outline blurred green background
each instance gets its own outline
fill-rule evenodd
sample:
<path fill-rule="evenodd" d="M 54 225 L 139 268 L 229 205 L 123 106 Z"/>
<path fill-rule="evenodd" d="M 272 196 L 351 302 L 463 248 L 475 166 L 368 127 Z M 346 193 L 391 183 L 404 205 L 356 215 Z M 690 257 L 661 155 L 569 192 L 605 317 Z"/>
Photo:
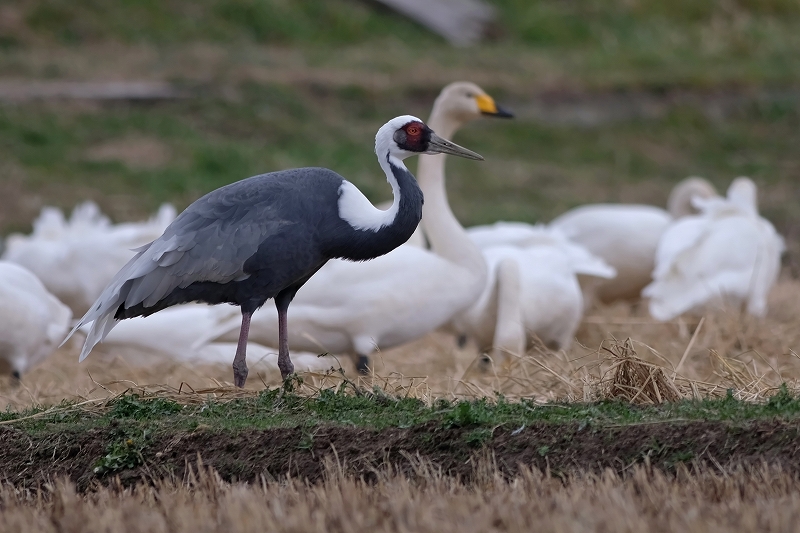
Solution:
<path fill-rule="evenodd" d="M 85 197 L 94 199 L 117 220 L 140 217 L 169 199 L 181 208 L 206 191 L 249 175 L 295 166 L 325 165 L 343 174 L 377 202 L 391 196 L 371 149 L 376 129 L 392 116 L 408 113 L 426 117 L 441 86 L 460 79 L 473 80 L 518 114 L 514 121 L 482 120 L 459 132 L 456 141 L 483 154 L 487 162 L 448 161 L 448 187 L 455 212 L 466 226 L 501 219 L 545 221 L 577 204 L 606 201 L 644 202 L 663 205 L 671 185 L 689 175 L 704 175 L 722 189 L 737 175 L 750 175 L 759 184 L 762 211 L 796 247 L 800 226 L 800 0 L 492 0 L 499 16 L 484 44 L 459 50 L 416 24 L 376 4 L 355 0 L 5 0 L 0 5 L 0 84 L 64 81 L 164 81 L 181 88 L 186 98 L 152 101 L 31 100 L 0 102 L 0 234 L 30 228 L 30 222 L 44 203 L 70 207 Z"/>

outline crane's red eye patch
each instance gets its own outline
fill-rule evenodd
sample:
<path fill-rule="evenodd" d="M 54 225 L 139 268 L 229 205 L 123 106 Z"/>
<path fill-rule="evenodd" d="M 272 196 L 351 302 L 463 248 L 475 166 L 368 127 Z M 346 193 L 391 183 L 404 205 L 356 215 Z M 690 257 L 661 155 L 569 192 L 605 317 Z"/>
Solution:
<path fill-rule="evenodd" d="M 396 130 L 393 138 L 398 147 L 404 150 L 420 153 L 427 151 L 431 132 L 423 122 L 419 121 L 414 121 L 406 124 Z"/>
<path fill-rule="evenodd" d="M 422 134 L 423 130 L 421 125 L 414 123 L 406 125 L 405 130 L 407 135 L 412 137 L 416 137 Z"/>

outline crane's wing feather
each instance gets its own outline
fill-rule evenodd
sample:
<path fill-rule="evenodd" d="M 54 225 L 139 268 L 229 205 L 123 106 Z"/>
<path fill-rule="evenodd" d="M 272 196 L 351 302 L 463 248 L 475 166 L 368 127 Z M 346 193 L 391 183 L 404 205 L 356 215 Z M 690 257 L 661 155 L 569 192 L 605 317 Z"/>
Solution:
<path fill-rule="evenodd" d="M 127 308 L 140 304 L 150 308 L 177 288 L 184 288 L 196 282 L 208 281 L 222 284 L 245 279 L 249 276 L 248 259 L 269 247 L 269 241 L 277 236 L 284 240 L 286 227 L 296 223 L 291 213 L 296 210 L 293 201 L 309 192 L 293 170 L 247 179 L 213 191 L 192 204 L 168 226 L 161 237 L 137 250 L 137 254 L 119 271 L 84 317 L 78 322 L 70 334 L 85 324 L 93 321 L 80 357 L 84 359 L 94 345 L 102 340 L 116 323 L 115 315 L 120 306 Z"/>

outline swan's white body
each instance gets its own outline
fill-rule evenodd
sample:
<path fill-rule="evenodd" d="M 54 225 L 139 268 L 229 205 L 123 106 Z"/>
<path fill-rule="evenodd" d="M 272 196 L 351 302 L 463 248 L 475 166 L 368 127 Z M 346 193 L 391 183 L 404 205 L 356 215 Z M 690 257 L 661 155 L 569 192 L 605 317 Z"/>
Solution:
<path fill-rule="evenodd" d="M 378 348 L 385 349 L 414 340 L 443 325 L 457 312 L 468 306 L 477 295 L 473 286 L 474 278 L 469 271 L 455 267 L 450 262 L 423 248 L 405 245 L 389 253 L 365 263 L 354 263 L 341 260 L 330 260 L 298 293 L 291 305 L 291 320 L 288 332 L 290 345 L 301 350 L 368 356 Z M 250 338 L 267 346 L 276 342 L 278 333 L 277 312 L 266 306 L 253 315 Z M 224 339 L 233 340 L 235 334 L 231 332 Z"/>
<path fill-rule="evenodd" d="M 2 372 L 23 374 L 38 362 L 44 359 L 54 351 L 67 333 L 72 315 L 70 309 L 49 293 L 39 279 L 32 273 L 23 267 L 6 261 L 0 261 L 0 363 Z"/>
<path fill-rule="evenodd" d="M 211 306 L 193 303 L 175 306 L 149 316 L 120 321 L 108 334 L 103 341 L 108 350 L 122 349 L 123 353 L 139 355 L 143 365 L 152 360 L 151 356 L 161 357 L 166 356 L 175 361 L 230 364 L 230 354 L 236 350 L 235 343 L 211 341 L 227 332 L 238 331 L 241 319 L 240 310 L 230 305 Z M 308 353 L 292 352 L 292 360 L 300 371 L 322 370 L 332 366 L 332 360 Z M 277 369 L 277 351 L 251 342 L 247 348 L 255 369 L 262 365 Z M 88 331 L 89 327 L 84 325 L 80 331 Z"/>
<path fill-rule="evenodd" d="M 579 245 L 570 242 L 558 231 L 542 226 L 530 226 L 514 240 L 515 244 L 488 246 L 482 250 L 489 269 L 488 281 L 478 299 L 467 311 L 454 318 L 453 325 L 456 330 L 473 338 L 482 349 L 494 348 L 495 353 L 506 351 L 520 354 L 530 336 L 535 335 L 545 342 L 563 349 L 570 346 L 583 314 L 583 297 L 577 276 L 582 275 L 607 279 L 615 275 L 614 269 Z M 502 229 L 517 229 L 503 223 Z M 475 235 L 478 242 L 482 236 L 478 230 Z"/>
<path fill-rule="evenodd" d="M 584 246 L 591 253 L 602 258 L 618 272 L 616 277 L 594 286 L 594 295 L 602 301 L 637 298 L 642 288 L 650 282 L 657 245 L 662 234 L 673 219 L 665 210 L 653 206 L 636 205 L 594 204 L 576 208 L 558 217 L 551 222 L 550 226 L 561 231 L 569 239 Z"/>
<path fill-rule="evenodd" d="M 158 237 L 175 216 L 174 207 L 167 205 L 162 206 L 157 215 L 145 222 L 112 225 L 93 203 L 87 202 L 76 207 L 68 222 L 59 208 L 45 207 L 34 223 L 34 232 L 30 235 L 12 235 L 7 238 L 3 259 L 23 265 L 37 275 L 51 292 L 78 314 L 86 311 L 121 267 L 125 265 L 135 253 L 132 249 L 147 243 Z"/>
<path fill-rule="evenodd" d="M 108 334 L 103 341 L 106 345 L 135 347 L 144 353 L 157 352 L 177 360 L 192 359 L 216 338 L 230 331 L 238 330 L 241 319 L 238 309 L 232 306 L 212 306 L 191 303 L 172 307 L 146 317 L 139 317 L 119 322 Z M 81 329 L 85 334 L 89 329 L 89 325 L 84 325 Z M 230 351 L 225 360 L 229 363 Z"/>
<path fill-rule="evenodd" d="M 447 323 L 455 314 L 467 308 L 480 294 L 486 279 L 486 266 L 479 249 L 471 242 L 451 211 L 446 197 L 443 155 L 422 155 L 416 176 L 425 198 L 422 224 L 432 248 L 404 245 L 383 256 L 364 263 L 355 263 L 339 260 L 329 261 L 297 294 L 291 305 L 289 325 L 289 345 L 300 350 L 349 354 L 361 360 L 378 349 L 385 349 L 417 339 Z M 428 125 L 439 134 L 449 139 L 464 122 L 482 116 L 478 101 L 495 103 L 475 84 L 455 83 L 445 88 L 435 103 Z M 263 308 L 253 314 L 249 338 L 262 344 L 275 345 L 278 337 L 277 314 L 274 310 Z M 227 335 L 224 340 L 234 340 L 233 335 Z"/>
<path fill-rule="evenodd" d="M 715 198 L 695 202 L 701 214 L 682 218 L 671 225 L 664 233 L 658 247 L 653 282 L 644 289 L 642 295 L 650 298 L 649 307 L 651 315 L 658 320 L 669 320 L 685 312 L 700 311 L 716 305 L 745 305 L 748 313 L 758 316 L 767 314 L 767 294 L 777 279 L 780 268 L 780 257 L 784 249 L 783 240 L 768 221 L 758 215 L 755 184 L 747 178 L 737 178 L 729 188 L 727 198 Z"/>
<path fill-rule="evenodd" d="M 208 343 L 192 352 L 189 361 L 193 362 L 213 364 L 223 364 L 228 365 L 230 361 L 230 353 L 236 350 L 236 343 L 222 342 Z M 316 353 L 291 351 L 291 356 L 297 372 L 306 372 L 323 371 L 336 367 L 336 361 L 330 357 L 321 357 Z M 278 354 L 276 350 L 256 343 L 248 343 L 248 356 L 251 360 L 250 364 L 256 372 L 264 366 L 272 370 L 278 369 L 277 360 Z"/>
<path fill-rule="evenodd" d="M 669 212 L 657 207 L 645 205 L 607 204 L 596 204 L 581 206 L 567 212 L 554 219 L 548 226 L 561 232 L 570 240 L 581 245 L 592 254 L 602 259 L 617 271 L 617 277 L 599 282 L 595 279 L 590 286 L 583 286 L 587 301 L 595 297 L 607 302 L 619 299 L 638 298 L 642 288 L 650 282 L 654 264 L 655 252 L 662 234 L 673 219 L 693 212 L 691 204 L 692 197 L 709 198 L 717 195 L 712 185 L 705 180 L 695 177 L 684 180 L 675 186 L 668 199 Z M 536 232 L 533 225 L 517 222 L 507 222 L 486 226 L 479 226 L 468 229 L 471 237 L 482 248 L 497 244 L 523 246 Z"/>

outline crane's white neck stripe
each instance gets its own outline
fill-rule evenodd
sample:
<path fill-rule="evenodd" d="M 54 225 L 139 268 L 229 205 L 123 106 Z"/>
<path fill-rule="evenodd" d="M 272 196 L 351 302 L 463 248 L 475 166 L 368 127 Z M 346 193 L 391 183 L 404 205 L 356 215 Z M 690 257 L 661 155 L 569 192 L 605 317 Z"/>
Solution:
<path fill-rule="evenodd" d="M 400 200 L 400 194 L 399 185 L 391 168 L 393 166 L 405 171 L 405 167 L 401 161 L 392 155 L 388 155 L 385 159 L 381 159 L 381 166 L 384 170 L 388 180 L 392 187 L 394 199 L 390 208 L 384 211 L 377 208 L 371 203 L 357 187 L 347 180 L 343 180 L 339 188 L 338 213 L 340 218 L 345 221 L 355 230 L 364 230 L 376 232 L 382 228 L 391 224 L 395 219 L 399 210 Z"/>
<path fill-rule="evenodd" d="M 369 201 L 357 187 L 344 179 L 339 189 L 338 209 L 340 218 L 348 223 L 353 229 L 377 231 L 393 222 L 399 209 L 399 202 L 395 201 L 390 208 L 384 211 L 377 208 Z"/>

